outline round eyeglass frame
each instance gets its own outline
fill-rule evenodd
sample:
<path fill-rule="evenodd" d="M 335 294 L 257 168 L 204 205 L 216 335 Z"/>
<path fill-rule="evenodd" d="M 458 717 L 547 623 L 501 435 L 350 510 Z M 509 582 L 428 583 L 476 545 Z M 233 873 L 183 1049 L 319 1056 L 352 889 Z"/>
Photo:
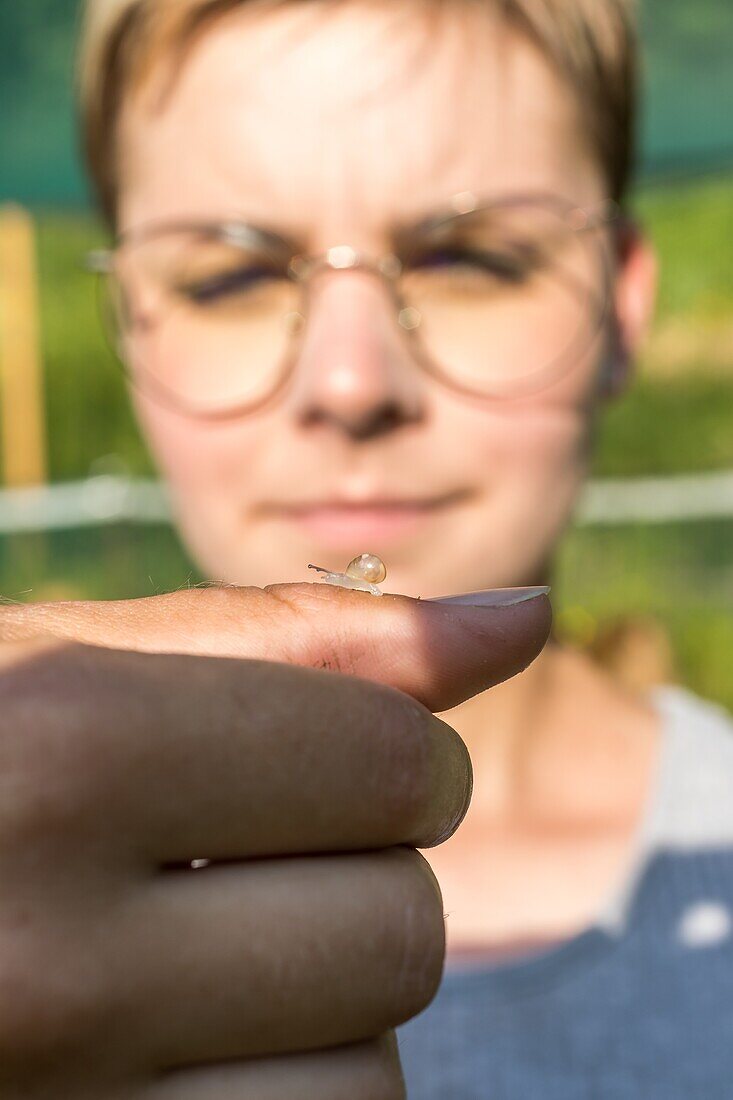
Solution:
<path fill-rule="evenodd" d="M 417 336 L 422 320 L 418 310 L 402 301 L 396 285 L 403 271 L 403 261 L 393 251 L 374 256 L 342 243 L 313 256 L 295 252 L 277 234 L 244 221 L 227 219 L 220 221 L 171 220 L 148 223 L 119 234 L 111 248 L 94 250 L 85 256 L 85 269 L 97 276 L 100 301 L 102 282 L 114 276 L 117 253 L 125 248 L 174 232 L 193 232 L 207 234 L 233 246 L 256 247 L 282 262 L 288 277 L 305 290 L 313 276 L 325 271 L 370 273 L 384 281 L 397 311 L 397 323 L 408 335 Z M 625 220 L 621 208 L 610 199 L 587 208 L 550 193 L 522 193 L 479 202 L 470 191 L 453 195 L 446 211 L 421 223 L 420 229 L 438 230 L 445 225 L 482 212 L 523 205 L 552 210 L 574 233 L 594 232 Z M 211 421 L 236 419 L 262 410 L 279 397 L 296 370 L 297 354 L 286 355 L 268 393 L 251 401 L 212 410 L 195 408 L 147 372 L 142 378 L 130 368 L 117 339 L 111 339 L 113 326 L 117 336 L 120 326 L 109 319 L 109 302 L 103 312 L 103 327 L 114 356 L 131 385 L 143 392 L 149 392 L 159 403 L 194 418 Z M 451 391 L 475 401 L 513 400 L 542 390 L 564 376 L 578 357 L 578 350 L 563 352 L 570 366 L 558 373 L 553 362 L 525 376 L 510 392 L 478 391 L 455 380 L 423 347 L 418 338 L 413 349 L 424 372 Z M 612 265 L 606 250 L 597 245 L 604 287 L 590 331 L 582 337 L 585 348 L 594 345 L 611 314 Z M 292 338 L 307 324 L 307 310 L 287 313 L 282 319 Z M 538 384 L 537 375 L 547 378 Z"/>

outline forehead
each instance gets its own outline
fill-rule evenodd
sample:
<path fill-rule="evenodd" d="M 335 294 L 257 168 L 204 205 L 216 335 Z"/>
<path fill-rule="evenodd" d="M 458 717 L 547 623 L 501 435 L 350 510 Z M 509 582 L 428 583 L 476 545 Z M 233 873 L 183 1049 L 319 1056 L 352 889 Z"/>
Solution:
<path fill-rule="evenodd" d="M 314 4 L 291 4 L 266 13 L 244 9 L 218 21 L 195 46 L 163 98 L 158 80 L 127 106 L 122 123 L 121 221 L 123 228 L 159 217 L 241 215 L 314 240 L 332 241 L 335 233 L 375 233 L 443 209 L 451 196 L 466 190 L 485 197 L 519 191 L 548 191 L 582 203 L 598 197 L 598 174 L 585 147 L 578 106 L 573 95 L 536 49 L 482 10 L 461 1 L 433 7 L 410 0 L 357 0 L 338 6 L 321 1 Z"/>

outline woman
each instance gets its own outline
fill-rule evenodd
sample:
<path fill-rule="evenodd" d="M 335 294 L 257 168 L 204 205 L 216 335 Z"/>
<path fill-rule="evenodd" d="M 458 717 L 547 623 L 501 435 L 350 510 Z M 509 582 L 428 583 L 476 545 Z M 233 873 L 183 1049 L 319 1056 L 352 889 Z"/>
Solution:
<path fill-rule="evenodd" d="M 242 586 L 314 579 L 309 563 L 337 571 L 368 550 L 387 562 L 389 590 L 418 597 L 551 583 L 553 557 L 586 476 L 597 414 L 625 383 L 653 304 L 655 264 L 648 245 L 621 213 L 632 146 L 634 34 L 625 0 L 448 2 L 185 3 L 91 0 L 84 59 L 83 95 L 91 171 L 118 243 L 94 262 L 107 275 L 137 414 L 171 491 L 181 533 L 211 578 Z M 435 1003 L 400 1033 L 409 1094 L 419 1098 L 724 1097 L 733 1073 L 730 1002 L 733 822 L 727 796 L 733 768 L 727 721 L 704 704 L 671 689 L 648 698 L 631 697 L 579 655 L 552 643 L 524 674 L 451 710 L 448 720 L 469 748 L 474 770 L 474 799 L 459 833 L 428 857 L 444 894 L 448 971 Z"/>

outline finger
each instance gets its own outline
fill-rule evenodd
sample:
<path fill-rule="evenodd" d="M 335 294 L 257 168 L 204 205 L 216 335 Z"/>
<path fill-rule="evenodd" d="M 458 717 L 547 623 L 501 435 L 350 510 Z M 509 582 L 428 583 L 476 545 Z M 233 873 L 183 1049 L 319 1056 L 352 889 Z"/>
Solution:
<path fill-rule="evenodd" d="M 20 777 L 15 789 L 23 793 L 16 831 L 31 828 L 35 839 L 45 819 L 43 839 L 49 861 L 68 867 L 70 860 L 108 859 L 110 848 L 149 866 L 206 857 L 220 860 L 311 852 L 364 850 L 402 844 L 426 848 L 449 836 L 467 811 L 472 776 L 467 751 L 456 733 L 410 697 L 382 685 L 320 671 L 267 662 L 152 655 L 64 645 L 0 675 L 0 696 L 6 722 L 34 734 L 9 740 L 3 760 L 4 773 Z"/>
<path fill-rule="evenodd" d="M 320 584 L 294 584 L 261 589 L 205 588 L 135 601 L 12 606 L 1 610 L 0 637 L 13 640 L 44 633 L 96 645 L 144 651 L 264 659 L 333 670 L 387 683 L 421 701 L 433 711 L 443 711 L 523 670 L 543 648 L 551 626 L 551 608 L 546 596 L 507 607 L 458 606 L 395 596 L 377 597 Z"/>
<path fill-rule="evenodd" d="M 404 1082 L 394 1036 L 390 1034 L 375 1040 L 328 1050 L 174 1073 L 141 1094 L 134 1100 L 315 1100 L 405 1100 Z"/>
<path fill-rule="evenodd" d="M 76 649 L 28 658 L 26 670 L 11 670 L 18 724 L 34 728 L 34 765 L 54 794 L 62 785 L 69 814 L 153 859 L 242 858 L 249 855 L 363 848 L 399 843 L 428 847 L 451 834 L 467 808 L 471 767 L 460 740 L 404 696 L 355 679 L 280 665 Z M 37 617 L 60 633 L 78 631 L 99 639 L 102 628 L 123 644 L 184 651 L 192 647 L 308 664 L 324 664 L 380 679 L 443 709 L 517 669 L 541 643 L 550 624 L 544 599 L 506 609 L 459 608 L 299 584 L 268 593 L 257 589 L 206 591 L 124 605 L 46 605 Z M 21 611 L 25 630 L 40 629 L 34 610 L 13 608 L 0 615 L 5 633 L 18 631 Z M 77 728 L 86 722 L 86 736 L 58 737 L 58 727 Z M 40 749 L 44 729 L 49 743 Z"/>
<path fill-rule="evenodd" d="M 348 857 L 317 857 L 256 863 L 163 875 L 122 917 L 124 935 L 115 935 L 114 921 L 108 930 L 104 957 L 117 1003 L 106 1011 L 126 1024 L 123 1042 L 146 1063 L 162 1070 L 317 1049 L 362 1041 L 392 1029 L 422 1010 L 435 995 L 441 976 L 445 941 L 441 893 L 425 861 L 413 850 L 402 848 Z M 128 944 L 135 956 L 126 958 Z"/>

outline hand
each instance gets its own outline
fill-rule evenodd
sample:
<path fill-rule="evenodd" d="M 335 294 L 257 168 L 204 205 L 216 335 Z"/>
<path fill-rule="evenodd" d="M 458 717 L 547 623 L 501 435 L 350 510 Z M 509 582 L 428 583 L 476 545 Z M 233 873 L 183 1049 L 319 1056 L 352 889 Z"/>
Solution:
<path fill-rule="evenodd" d="M 314 584 L 256 590 L 204 589 L 136 602 L 6 607 L 0 611 L 0 1098 L 32 1100 L 394 1100 L 404 1094 L 391 1030 L 427 1005 L 440 979 L 444 947 L 442 904 L 433 874 L 417 851 L 449 837 L 468 807 L 471 769 L 461 740 L 429 710 L 443 710 L 517 672 L 540 651 L 550 626 L 546 599 L 498 610 L 444 606 L 396 597 L 375 598 Z M 212 865 L 192 872 L 189 861 L 206 857 Z"/>

